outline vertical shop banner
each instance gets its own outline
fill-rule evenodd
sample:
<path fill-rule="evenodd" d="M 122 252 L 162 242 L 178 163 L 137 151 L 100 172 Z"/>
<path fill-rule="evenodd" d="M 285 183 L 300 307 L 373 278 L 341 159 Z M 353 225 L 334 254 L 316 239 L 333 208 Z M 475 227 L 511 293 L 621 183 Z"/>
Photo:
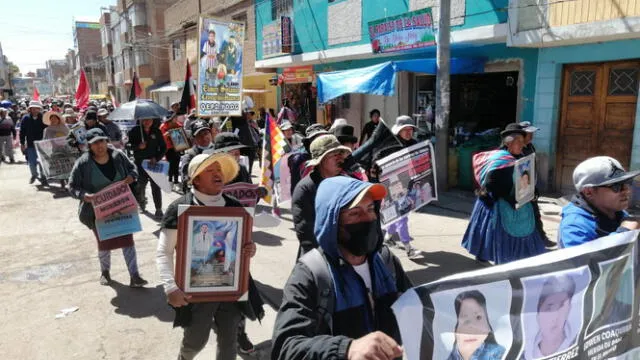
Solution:
<path fill-rule="evenodd" d="M 536 184 L 535 167 L 535 153 L 533 153 L 516 161 L 514 169 L 514 183 L 516 206 L 518 208 L 531 201 L 535 198 L 535 188 Z"/>
<path fill-rule="evenodd" d="M 62 137 L 48 140 L 36 141 L 34 143 L 38 155 L 38 159 L 42 167 L 44 174 L 47 179 L 68 179 L 76 160 L 80 155 L 78 150 L 67 145 L 66 138 Z"/>
<path fill-rule="evenodd" d="M 245 183 L 236 183 L 224 186 L 223 193 L 232 197 L 236 199 L 245 207 L 255 207 L 257 203 L 259 198 L 258 193 L 258 189 L 259 185 L 255 184 Z"/>
<path fill-rule="evenodd" d="M 393 305 L 407 359 L 523 359 L 527 360 L 548 359 L 561 360 L 640 359 L 640 346 L 639 281 L 640 277 L 638 231 L 632 231 L 609 236 L 575 247 L 556 251 L 507 264 L 454 275 L 406 291 Z"/>
<path fill-rule="evenodd" d="M 242 82 L 243 70 L 242 66 L 243 46 L 245 27 L 243 23 L 225 21 L 209 18 L 201 18 L 199 26 L 199 67 L 197 88 L 198 116 L 238 116 L 242 114 Z"/>
<path fill-rule="evenodd" d="M 392 154 L 376 162 L 380 170 L 379 180 L 388 190 L 387 196 L 383 200 L 381 206 L 381 221 L 383 226 L 387 226 L 407 214 L 420 208 L 434 200 L 437 200 L 436 169 L 433 146 L 429 140 L 414 145 Z"/>
<path fill-rule="evenodd" d="M 410 12 L 395 16 L 369 22 L 369 33 L 371 41 L 372 49 L 374 53 L 386 53 L 423 48 L 436 44 L 433 26 L 432 9 L 430 8 L 420 10 Z"/>
<path fill-rule="evenodd" d="M 172 193 L 172 184 L 169 180 L 168 174 L 170 164 L 166 161 L 157 161 L 155 165 L 151 165 L 149 160 L 143 160 L 142 165 L 143 168 L 151 179 L 166 193 Z"/>

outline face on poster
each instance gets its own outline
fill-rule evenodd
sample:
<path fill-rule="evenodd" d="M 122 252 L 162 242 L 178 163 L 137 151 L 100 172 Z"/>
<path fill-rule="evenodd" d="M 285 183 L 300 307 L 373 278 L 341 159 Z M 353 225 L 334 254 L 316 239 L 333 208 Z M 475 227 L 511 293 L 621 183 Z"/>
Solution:
<path fill-rule="evenodd" d="M 499 281 L 491 283 L 436 292 L 431 295 L 435 313 L 433 323 L 434 345 L 433 359 L 443 360 L 450 359 L 473 359 L 501 360 L 506 356 L 506 352 L 511 346 L 513 339 L 509 313 L 511 305 L 511 287 L 508 281 Z"/>
<path fill-rule="evenodd" d="M 242 243 L 239 230 L 243 225 L 243 218 L 192 217 L 189 222 L 187 254 L 187 263 L 191 265 L 186 275 L 186 292 L 200 292 L 233 290 L 238 287 L 240 264 L 238 260 Z"/>
<path fill-rule="evenodd" d="M 242 64 L 244 32 L 244 23 L 222 21 L 209 18 L 201 18 L 200 23 L 199 61 L 198 102 L 198 116 L 241 116 L 242 86 L 242 77 L 243 73 Z"/>
<path fill-rule="evenodd" d="M 535 154 L 532 154 L 517 161 L 514 170 L 514 182 L 516 198 L 516 201 L 520 206 L 530 201 L 534 198 L 535 194 Z"/>
<path fill-rule="evenodd" d="M 541 359 L 566 352 L 574 348 L 583 325 L 583 314 L 585 294 L 591 280 L 591 276 L 588 266 L 583 266 L 575 269 L 522 278 L 523 294 L 522 332 L 524 340 L 524 347 L 520 357 L 525 360 Z"/>

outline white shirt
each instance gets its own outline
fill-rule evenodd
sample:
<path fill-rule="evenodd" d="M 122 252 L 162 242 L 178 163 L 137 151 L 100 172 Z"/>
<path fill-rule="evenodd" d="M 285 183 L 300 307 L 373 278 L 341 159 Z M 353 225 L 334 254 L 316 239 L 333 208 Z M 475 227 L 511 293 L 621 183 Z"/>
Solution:
<path fill-rule="evenodd" d="M 361 277 L 365 284 L 368 290 L 371 291 L 372 287 L 372 284 L 370 271 L 368 261 L 367 259 L 363 264 L 359 265 L 354 265 L 353 268 L 360 277 Z"/>

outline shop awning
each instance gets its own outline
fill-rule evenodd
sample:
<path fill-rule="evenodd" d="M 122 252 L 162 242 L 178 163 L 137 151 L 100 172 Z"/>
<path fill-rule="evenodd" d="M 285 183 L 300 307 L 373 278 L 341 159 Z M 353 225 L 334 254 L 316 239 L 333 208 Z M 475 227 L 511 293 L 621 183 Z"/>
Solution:
<path fill-rule="evenodd" d="M 436 59 L 412 59 L 414 60 L 390 61 L 363 68 L 317 74 L 317 81 L 318 99 L 320 103 L 325 103 L 344 94 L 355 93 L 389 96 L 395 95 L 396 72 L 405 71 L 428 74 L 436 74 L 437 70 Z M 484 69 L 485 58 L 451 58 L 450 74 L 482 73 Z"/>

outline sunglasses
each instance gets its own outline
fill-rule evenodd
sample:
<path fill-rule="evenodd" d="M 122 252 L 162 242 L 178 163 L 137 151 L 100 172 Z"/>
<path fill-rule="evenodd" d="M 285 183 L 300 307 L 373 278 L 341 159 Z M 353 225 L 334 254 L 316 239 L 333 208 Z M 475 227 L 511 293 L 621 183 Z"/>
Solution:
<path fill-rule="evenodd" d="M 629 187 L 631 187 L 633 180 L 630 180 L 632 179 L 621 182 L 620 182 L 605 186 L 601 186 L 601 187 L 609 189 L 615 193 L 617 193 L 621 192 L 624 188 Z"/>

